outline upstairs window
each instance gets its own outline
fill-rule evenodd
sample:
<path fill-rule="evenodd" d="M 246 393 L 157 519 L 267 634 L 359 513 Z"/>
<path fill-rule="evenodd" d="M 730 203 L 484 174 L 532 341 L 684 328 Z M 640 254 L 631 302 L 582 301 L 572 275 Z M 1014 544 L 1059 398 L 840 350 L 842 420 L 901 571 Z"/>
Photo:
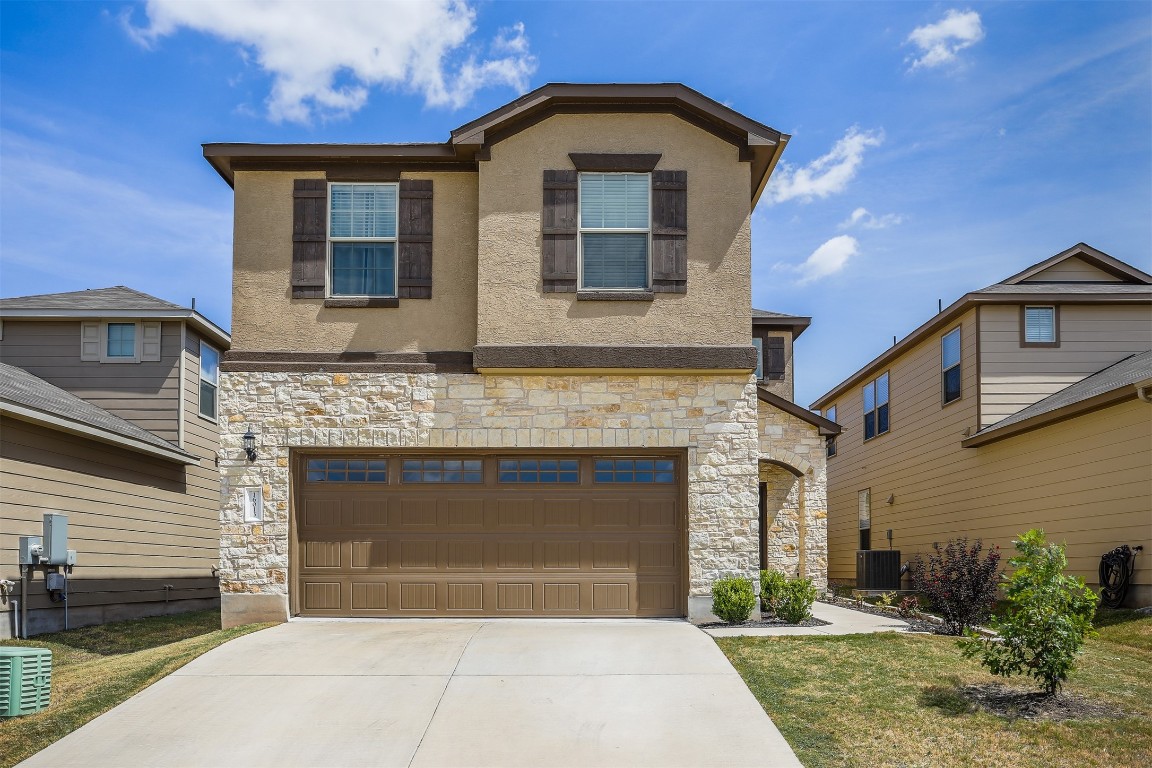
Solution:
<path fill-rule="evenodd" d="M 107 358 L 136 358 L 136 323 L 108 323 L 106 330 L 106 347 L 105 354 Z"/>
<path fill-rule="evenodd" d="M 397 272 L 396 267 L 398 207 L 398 184 L 330 184 L 329 246 L 330 296 L 391 297 L 397 296 Z"/>
<path fill-rule="evenodd" d="M 959 327 L 941 337 L 941 358 L 942 400 L 945 405 L 961 398 L 961 331 Z"/>
<path fill-rule="evenodd" d="M 1022 346 L 1043 346 L 1054 347 L 1059 346 L 1058 329 L 1058 314 L 1056 306 L 1026 306 L 1022 308 L 1021 329 L 1021 338 Z"/>
<path fill-rule="evenodd" d="M 649 285 L 650 192 L 651 186 L 650 175 L 645 173 L 580 173 L 579 178 L 579 192 L 580 288 L 585 289 L 647 289 Z"/>
<path fill-rule="evenodd" d="M 830 435 L 826 437 L 826 456 L 831 457 L 835 456 L 837 451 L 836 442 L 837 435 Z M 829 421 L 836 422 L 837 418 L 837 407 L 834 404 L 826 409 L 825 416 Z"/>
<path fill-rule="evenodd" d="M 199 411 L 200 415 L 213 420 L 217 419 L 217 395 L 219 379 L 219 371 L 220 353 L 214 348 L 201 341 L 200 346 L 200 378 Z"/>
<path fill-rule="evenodd" d="M 889 431 L 889 374 L 886 372 L 874 380 L 865 385 L 863 389 L 864 435 L 864 441 Z"/>

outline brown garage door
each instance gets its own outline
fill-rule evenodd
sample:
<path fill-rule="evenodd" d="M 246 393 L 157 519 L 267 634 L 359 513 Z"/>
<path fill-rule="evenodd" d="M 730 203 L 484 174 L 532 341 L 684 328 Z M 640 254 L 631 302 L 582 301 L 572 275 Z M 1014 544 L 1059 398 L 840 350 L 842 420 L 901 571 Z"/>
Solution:
<path fill-rule="evenodd" d="M 684 613 L 681 459 L 670 456 L 566 455 L 494 455 L 378 456 L 331 454 L 302 456 L 297 460 L 293 607 L 298 614 L 308 616 L 678 616 Z"/>

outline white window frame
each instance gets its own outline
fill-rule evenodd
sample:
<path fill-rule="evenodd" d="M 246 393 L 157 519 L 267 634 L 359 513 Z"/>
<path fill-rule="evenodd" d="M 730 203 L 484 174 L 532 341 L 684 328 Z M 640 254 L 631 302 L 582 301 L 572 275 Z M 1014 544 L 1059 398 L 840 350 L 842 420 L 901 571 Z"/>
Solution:
<path fill-rule="evenodd" d="M 962 366 L 963 356 L 962 342 L 963 342 L 962 330 L 959 326 L 942 335 L 940 343 L 941 365 L 941 395 L 942 407 L 963 399 L 963 370 Z M 957 345 L 958 353 L 957 360 L 953 365 L 945 367 L 944 352 L 946 339 L 955 334 L 959 340 Z M 960 370 L 960 384 L 958 396 L 951 400 L 947 399 L 946 376 L 954 368 Z"/>
<path fill-rule="evenodd" d="M 325 298 L 349 299 L 398 298 L 399 262 L 400 258 L 399 237 L 399 205 L 400 191 L 398 182 L 364 182 L 329 182 L 327 188 L 326 220 L 325 224 L 326 232 Z M 396 188 L 396 235 L 390 238 L 346 237 L 333 237 L 331 233 L 332 207 L 332 190 L 335 185 L 346 186 L 390 186 Z M 391 293 L 387 295 L 371 294 L 332 294 L 332 252 L 334 243 L 394 243 L 394 279 Z"/>
<path fill-rule="evenodd" d="M 219 417 L 219 363 L 222 356 L 220 350 L 200 339 L 200 347 L 198 371 L 198 386 L 197 390 L 198 402 L 198 412 L 199 416 L 213 422 L 217 422 Z M 214 406 L 214 413 L 210 415 L 203 413 L 203 407 L 202 388 L 204 383 L 203 368 L 203 360 L 205 347 L 217 353 L 217 376 L 216 381 L 211 383 L 215 391 L 215 396 L 213 400 Z"/>
<path fill-rule="evenodd" d="M 142 359 L 143 333 L 140 321 L 122 320 L 101 321 L 100 330 L 100 363 L 139 363 Z M 108 356 L 109 327 L 112 325 L 134 325 L 134 350 L 132 356 Z"/>
<path fill-rule="evenodd" d="M 652 237 L 652 172 L 608 172 L 588 171 L 578 172 L 577 201 L 578 250 L 578 291 L 645 291 L 651 289 L 652 281 L 651 275 Z M 644 176 L 648 182 L 648 209 L 647 216 L 648 226 L 642 229 L 632 228 L 585 228 L 582 223 L 582 189 L 585 175 L 605 176 L 610 175 L 621 175 Z M 645 272 L 646 270 L 645 283 L 643 287 L 608 288 L 604 287 L 586 287 L 583 280 L 584 268 L 584 233 L 599 234 L 645 234 L 647 238 Z"/>

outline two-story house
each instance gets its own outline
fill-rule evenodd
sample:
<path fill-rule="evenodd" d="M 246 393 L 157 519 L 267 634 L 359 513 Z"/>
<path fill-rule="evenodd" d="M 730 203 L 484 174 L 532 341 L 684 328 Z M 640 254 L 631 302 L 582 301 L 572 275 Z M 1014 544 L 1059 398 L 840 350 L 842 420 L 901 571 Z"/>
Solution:
<path fill-rule="evenodd" d="M 1152 546 L 1152 276 L 1082 243 L 986 288 L 968 293 L 817 400 L 812 406 L 843 426 L 843 434 L 828 441 L 830 579 L 853 580 L 856 550 L 892 547 L 907 557 L 962 534 L 1011 551 L 1012 538 L 1031 528 L 1043 528 L 1051 541 L 1066 543 L 1070 572 L 1095 585 L 1101 555 L 1122 544 Z M 1145 555 L 1137 557 L 1130 603 L 1152 604 L 1152 572 Z"/>
<path fill-rule="evenodd" d="M 808 319 L 752 312 L 750 215 L 789 137 L 681 85 L 550 84 L 455 130 L 445 143 L 328 145 L 207 144 L 204 155 L 235 191 L 233 344 L 222 369 L 222 616 L 225 624 L 306 616 L 709 616 L 711 583 L 722 575 L 756 578 L 762 564 L 825 579 L 824 437 L 838 427 L 790 401 L 791 343 Z"/>
<path fill-rule="evenodd" d="M 16 583 L 0 604 L 0 637 L 27 635 L 64 628 L 144 616 L 213 608 L 218 605 L 219 475 L 217 467 L 219 362 L 230 343 L 229 335 L 198 312 L 122 286 L 104 289 L 0 299 L 0 578 Z M 44 569 L 22 570 L 18 562 L 18 537 L 41 535 L 44 513 L 63 513 L 68 519 L 68 547 L 77 551 L 77 562 L 64 589 L 48 592 Z"/>

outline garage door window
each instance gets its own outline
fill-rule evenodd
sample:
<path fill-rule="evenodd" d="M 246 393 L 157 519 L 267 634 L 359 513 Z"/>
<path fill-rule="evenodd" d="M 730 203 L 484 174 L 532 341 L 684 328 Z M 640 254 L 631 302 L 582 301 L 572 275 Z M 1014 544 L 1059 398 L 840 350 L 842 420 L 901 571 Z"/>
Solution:
<path fill-rule="evenodd" d="M 404 459 L 402 471 L 402 483 L 482 483 L 482 461 L 477 459 Z"/>
<path fill-rule="evenodd" d="M 578 460 L 572 459 L 499 459 L 499 483 L 566 483 L 573 484 L 579 482 Z"/>
<path fill-rule="evenodd" d="M 674 460 L 668 459 L 596 458 L 595 463 L 595 483 L 617 483 L 670 484 L 674 482 Z"/>
<path fill-rule="evenodd" d="M 387 462 L 382 460 L 330 459 L 309 459 L 307 463 L 307 482 L 348 482 L 371 483 L 387 483 Z"/>

